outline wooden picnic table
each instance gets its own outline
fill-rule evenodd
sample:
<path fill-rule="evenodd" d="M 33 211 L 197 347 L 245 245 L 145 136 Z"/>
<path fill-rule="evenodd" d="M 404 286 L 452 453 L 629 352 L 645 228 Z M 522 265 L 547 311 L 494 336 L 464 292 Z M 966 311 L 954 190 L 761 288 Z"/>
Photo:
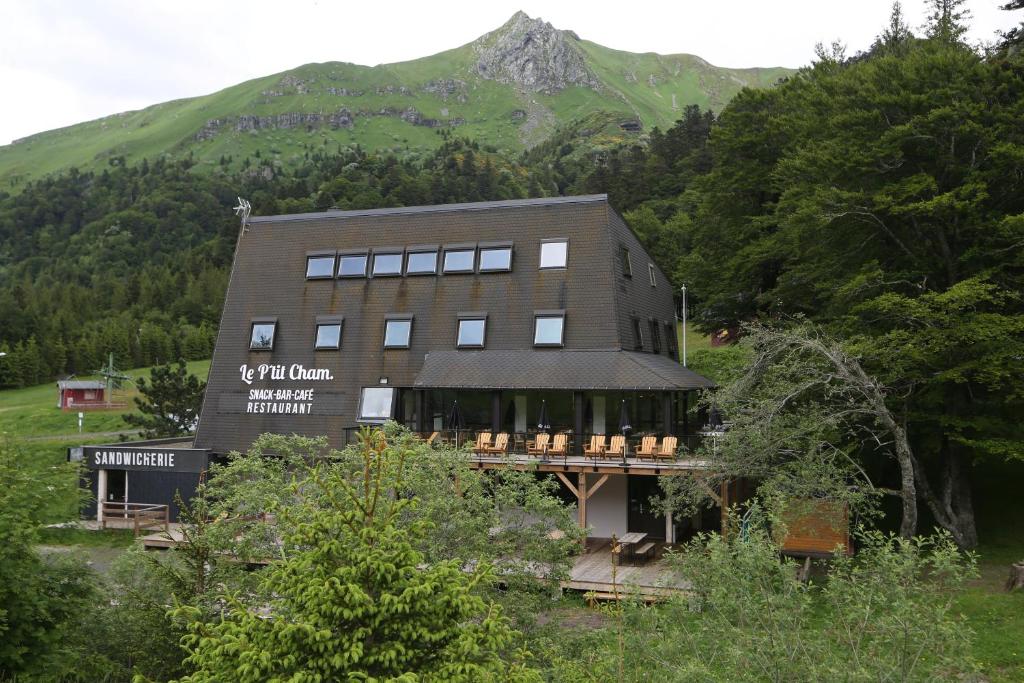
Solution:
<path fill-rule="evenodd" d="M 634 548 L 642 542 L 647 536 L 647 534 L 642 532 L 630 532 L 625 534 L 618 539 L 618 542 L 623 551 L 628 550 L 631 557 L 632 556 Z"/>

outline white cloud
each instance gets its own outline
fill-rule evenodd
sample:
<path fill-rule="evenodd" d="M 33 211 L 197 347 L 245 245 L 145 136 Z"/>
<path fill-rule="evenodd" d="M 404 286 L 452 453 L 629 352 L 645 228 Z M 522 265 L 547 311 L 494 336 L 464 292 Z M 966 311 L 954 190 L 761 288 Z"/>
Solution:
<path fill-rule="evenodd" d="M 784 0 L 772 3 L 754 0 L 713 3 L 688 0 L 640 3 L 604 0 L 456 0 L 449 2 L 355 2 L 351 0 L 250 0 L 244 3 L 209 0 L 87 0 L 61 3 L 54 0 L 6 1 L 0 11 L 0 85 L 8 105 L 0 109 L 0 141 L 167 100 L 207 93 L 250 79 L 289 69 L 304 63 L 333 60 L 372 64 L 414 59 L 464 44 L 497 27 L 519 9 L 609 47 L 631 51 L 688 52 L 721 66 L 799 66 L 810 61 L 815 43 L 841 39 L 852 52 L 866 47 L 888 19 L 890 0 Z M 996 30 L 1010 27 L 1023 18 L 998 10 L 996 0 L 968 0 L 974 14 L 972 40 L 991 40 Z M 924 3 L 904 2 L 908 18 L 915 27 L 924 21 Z"/>

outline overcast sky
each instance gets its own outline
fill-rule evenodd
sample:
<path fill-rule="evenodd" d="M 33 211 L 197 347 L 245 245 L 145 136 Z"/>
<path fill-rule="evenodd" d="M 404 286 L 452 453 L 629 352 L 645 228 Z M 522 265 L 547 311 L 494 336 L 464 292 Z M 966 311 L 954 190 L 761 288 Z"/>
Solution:
<path fill-rule="evenodd" d="M 0 90 L 5 96 L 0 112 L 0 145 L 29 134 L 177 98 L 209 93 L 248 79 L 279 72 L 309 62 L 344 61 L 370 65 L 413 59 L 464 44 L 499 26 L 519 9 L 605 46 L 635 52 L 692 53 L 720 66 L 800 66 L 810 62 L 815 43 L 841 39 L 851 52 L 866 48 L 887 20 L 892 0 L 758 0 L 645 2 L 634 0 L 440 0 L 408 2 L 372 0 L 248 0 L 244 2 L 205 0 L 0 0 Z M 971 40 L 990 42 L 997 30 L 1006 29 L 1023 18 L 996 8 L 1007 0 L 967 0 L 973 14 Z M 923 0 L 903 2 L 910 24 L 915 28 L 925 20 Z"/>

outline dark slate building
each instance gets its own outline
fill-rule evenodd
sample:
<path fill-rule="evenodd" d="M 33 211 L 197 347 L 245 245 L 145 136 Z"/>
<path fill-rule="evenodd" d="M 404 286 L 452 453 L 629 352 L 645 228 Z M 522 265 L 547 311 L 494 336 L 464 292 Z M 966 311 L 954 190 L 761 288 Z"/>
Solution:
<path fill-rule="evenodd" d="M 624 458 L 613 463 L 583 456 L 591 434 L 617 434 L 625 419 L 632 434 L 686 435 L 693 431 L 687 407 L 689 394 L 713 384 L 679 364 L 674 294 L 670 281 L 602 195 L 398 208 L 328 212 L 249 218 L 239 238 L 194 448 L 213 455 L 244 449 L 262 432 L 324 435 L 337 447 L 350 441 L 357 426 L 393 419 L 426 434 L 447 429 L 456 403 L 460 431 L 470 434 L 480 430 L 509 433 L 511 452 L 522 452 L 541 415 L 552 433 L 570 433 L 568 453 L 556 463 L 533 463 L 556 472 L 581 503 L 581 523 L 591 525 L 599 537 L 643 527 L 661 537 L 674 537 L 673 525 L 644 511 L 656 474 L 687 469 L 685 462 L 647 464 Z"/>

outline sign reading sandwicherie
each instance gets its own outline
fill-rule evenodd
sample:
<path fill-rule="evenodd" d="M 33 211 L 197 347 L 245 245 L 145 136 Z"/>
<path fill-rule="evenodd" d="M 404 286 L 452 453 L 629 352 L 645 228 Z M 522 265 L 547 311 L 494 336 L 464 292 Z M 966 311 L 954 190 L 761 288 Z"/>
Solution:
<path fill-rule="evenodd" d="M 312 413 L 315 389 L 311 387 L 291 388 L 254 388 L 249 389 L 245 409 L 246 414 L 274 414 L 307 415 Z M 321 368 L 307 368 L 297 362 L 291 365 L 279 364 L 263 364 L 253 367 L 243 364 L 239 369 L 242 382 L 250 386 L 257 381 L 330 381 L 334 379 L 330 370 Z"/>
<path fill-rule="evenodd" d="M 121 446 L 88 446 L 83 448 L 83 460 L 89 469 L 115 469 L 141 471 L 200 472 L 206 469 L 208 462 L 208 451 L 200 449 L 175 449 Z"/>

